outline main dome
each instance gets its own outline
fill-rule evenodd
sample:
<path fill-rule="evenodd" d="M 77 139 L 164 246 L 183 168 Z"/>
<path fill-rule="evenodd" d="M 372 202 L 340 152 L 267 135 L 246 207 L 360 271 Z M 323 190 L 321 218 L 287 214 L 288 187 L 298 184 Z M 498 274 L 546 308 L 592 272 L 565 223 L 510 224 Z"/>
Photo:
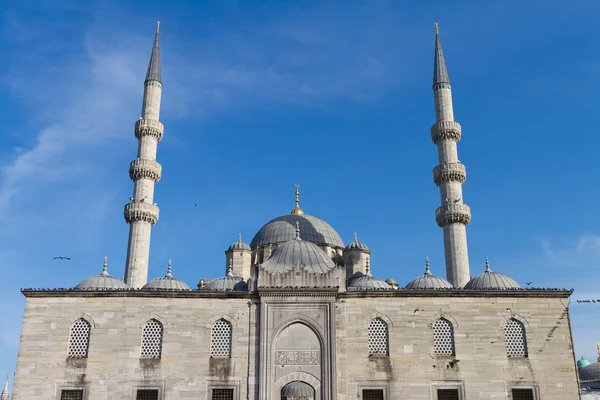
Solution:
<path fill-rule="evenodd" d="M 326 222 L 316 217 L 304 214 L 287 214 L 274 219 L 263 226 L 255 235 L 250 245 L 252 247 L 288 242 L 296 238 L 296 223 L 299 223 L 299 227 L 302 234 L 302 240 L 310 241 L 316 244 L 326 244 L 338 247 L 344 247 L 343 241 L 337 232 Z"/>

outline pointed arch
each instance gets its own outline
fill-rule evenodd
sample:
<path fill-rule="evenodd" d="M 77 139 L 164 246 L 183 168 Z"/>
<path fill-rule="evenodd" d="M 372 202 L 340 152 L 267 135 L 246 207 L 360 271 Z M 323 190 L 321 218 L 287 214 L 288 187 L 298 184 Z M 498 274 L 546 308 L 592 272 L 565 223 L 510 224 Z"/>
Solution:
<path fill-rule="evenodd" d="M 515 318 L 510 318 L 506 323 L 504 327 L 504 331 L 506 346 L 507 357 L 528 357 L 528 354 L 525 325 L 519 320 Z"/>
<path fill-rule="evenodd" d="M 213 358 L 231 358 L 232 342 L 232 336 L 233 326 L 228 320 L 221 318 L 214 323 L 211 329 L 210 356 Z"/>
<path fill-rule="evenodd" d="M 163 335 L 163 324 L 157 319 L 154 318 L 147 321 L 144 326 L 142 332 L 141 349 L 140 353 L 141 358 L 161 358 L 162 353 Z"/>
<path fill-rule="evenodd" d="M 378 317 L 372 319 L 369 324 L 367 330 L 369 356 L 378 355 L 389 356 L 389 328 L 387 323 L 382 318 Z"/>
<path fill-rule="evenodd" d="M 439 318 L 432 324 L 433 340 L 433 350 L 434 354 L 438 355 L 455 356 L 454 326 L 450 321 L 444 318 Z"/>
<path fill-rule="evenodd" d="M 89 341 L 91 334 L 91 323 L 85 318 L 81 317 L 73 322 L 70 328 L 68 348 L 68 358 L 87 358 L 89 349 Z"/>

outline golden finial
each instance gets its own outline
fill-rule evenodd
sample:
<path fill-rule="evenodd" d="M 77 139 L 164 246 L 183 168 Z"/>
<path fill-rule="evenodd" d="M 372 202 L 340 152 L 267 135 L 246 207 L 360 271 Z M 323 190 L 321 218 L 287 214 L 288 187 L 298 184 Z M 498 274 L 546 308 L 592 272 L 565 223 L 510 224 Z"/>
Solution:
<path fill-rule="evenodd" d="M 438 22 L 435 22 L 435 27 L 436 35 L 439 34 L 439 29 Z"/>
<path fill-rule="evenodd" d="M 295 196 L 296 197 L 295 202 L 295 206 L 291 213 L 292 214 L 305 214 L 299 206 L 299 184 L 296 184 L 295 187 L 296 187 Z"/>
<path fill-rule="evenodd" d="M 156 31 L 157 35 L 159 33 L 160 27 L 160 20 L 157 20 Z"/>

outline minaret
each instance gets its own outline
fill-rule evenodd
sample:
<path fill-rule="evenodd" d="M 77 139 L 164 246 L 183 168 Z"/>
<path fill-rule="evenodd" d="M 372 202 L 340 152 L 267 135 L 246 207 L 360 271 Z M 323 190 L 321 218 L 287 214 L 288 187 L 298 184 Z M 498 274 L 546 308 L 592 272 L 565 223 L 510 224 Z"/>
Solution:
<path fill-rule="evenodd" d="M 469 207 L 463 203 L 462 186 L 466 179 L 466 167 L 458 160 L 457 144 L 461 137 L 461 126 L 454 119 L 451 86 L 439 36 L 438 26 L 436 22 L 436 33 L 433 88 L 435 103 L 436 124 L 431 127 L 431 138 L 438 148 L 439 165 L 433 169 L 434 182 L 440 188 L 441 206 L 436 211 L 436 222 L 443 230 L 447 280 L 457 288 L 463 287 L 469 280 L 470 275 L 466 234 L 466 225 L 470 222 L 471 216 Z"/>
<path fill-rule="evenodd" d="M 144 93 L 142 113 L 135 125 L 135 135 L 139 141 L 137 159 L 130 163 L 129 175 L 134 184 L 134 193 L 130 203 L 125 206 L 124 215 L 130 226 L 125 276 L 125 281 L 131 288 L 141 288 L 147 281 L 151 231 L 151 227 L 156 223 L 159 217 L 159 209 L 154 202 L 154 184 L 160 180 L 162 167 L 156 162 L 157 144 L 162 138 L 164 129 L 163 124 L 159 122 L 162 88 L 159 41 L 159 32 L 160 22 L 157 22 L 154 44 L 144 84 Z"/>
<path fill-rule="evenodd" d="M 8 400 L 8 377 L 7 375 L 5 382 L 5 384 L 3 390 L 0 395 L 0 400 Z"/>

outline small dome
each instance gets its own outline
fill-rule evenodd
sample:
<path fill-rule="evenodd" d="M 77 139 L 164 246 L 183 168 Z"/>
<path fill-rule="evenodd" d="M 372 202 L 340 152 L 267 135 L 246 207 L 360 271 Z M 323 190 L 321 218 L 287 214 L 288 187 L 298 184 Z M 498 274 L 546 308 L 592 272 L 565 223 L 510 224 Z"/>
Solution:
<path fill-rule="evenodd" d="M 432 289 L 451 289 L 453 288 L 452 284 L 445 279 L 431 274 L 430 269 L 429 263 L 429 259 L 430 258 L 426 257 L 426 270 L 424 274 L 419 276 L 411 281 L 406 285 L 405 289 L 419 289 L 423 290 Z"/>
<path fill-rule="evenodd" d="M 240 277 L 233 275 L 231 261 L 230 263 L 227 275 L 210 281 L 203 286 L 200 290 L 215 291 L 248 291 L 248 286 L 246 282 Z"/>
<path fill-rule="evenodd" d="M 587 366 L 591 364 L 590 362 L 582 357 L 581 358 L 581 359 L 577 361 L 577 366 L 578 368 L 582 368 Z"/>
<path fill-rule="evenodd" d="M 119 279 L 114 277 L 110 276 L 107 271 L 107 258 L 105 255 L 102 274 L 88 278 L 79 283 L 75 288 L 81 290 L 100 290 L 123 289 L 128 289 L 129 287 L 126 283 Z"/>
<path fill-rule="evenodd" d="M 314 396 L 314 388 L 308 384 L 302 381 L 294 381 L 289 383 L 283 387 L 281 393 L 281 397 L 285 399 L 292 399 L 297 400 L 310 399 L 312 400 Z"/>
<path fill-rule="evenodd" d="M 395 279 L 391 277 L 389 278 L 388 278 L 384 281 L 390 285 L 397 285 L 397 283 Z"/>
<path fill-rule="evenodd" d="M 250 246 L 253 248 L 270 244 L 277 244 L 287 242 L 293 240 L 296 235 L 295 233 L 296 223 L 299 223 L 302 234 L 303 240 L 319 244 L 327 244 L 336 247 L 344 247 L 343 241 L 337 232 L 326 222 L 316 217 L 304 214 L 289 214 L 278 217 L 272 220 L 263 226 L 256 234 L 251 242 Z"/>
<path fill-rule="evenodd" d="M 295 238 L 276 248 L 268 259 L 260 266 L 266 271 L 272 273 L 285 273 L 296 267 L 301 267 L 309 272 L 321 274 L 329 271 L 336 266 L 332 259 L 318 246 L 310 241 L 306 241 L 300 238 L 300 223 L 297 222 Z"/>
<path fill-rule="evenodd" d="M 142 289 L 163 290 L 190 290 L 189 286 L 184 282 L 180 280 L 173 277 L 172 272 L 171 260 L 169 260 L 167 274 L 163 277 L 156 278 L 144 285 Z"/>
<path fill-rule="evenodd" d="M 356 232 L 354 235 L 354 241 L 347 246 L 345 247 L 344 251 L 352 251 L 356 250 L 363 251 L 369 251 L 369 249 L 367 245 L 363 243 L 358 241 Z"/>
<path fill-rule="evenodd" d="M 581 382 L 590 381 L 600 381 L 600 362 L 595 363 L 591 364 L 578 369 L 579 378 Z"/>
<path fill-rule="evenodd" d="M 367 263 L 366 267 L 367 273 L 352 280 L 348 288 L 349 291 L 374 291 L 395 290 L 391 285 L 380 279 L 372 276 L 370 272 L 369 264 Z"/>
<path fill-rule="evenodd" d="M 251 251 L 251 246 L 246 243 L 242 241 L 242 236 L 240 232 L 238 241 L 237 241 L 230 245 L 227 251 L 236 250 L 246 250 Z"/>
<path fill-rule="evenodd" d="M 478 290 L 503 289 L 518 289 L 522 287 L 519 284 L 511 278 L 501 273 L 491 271 L 489 265 L 489 261 L 486 256 L 486 268 L 485 272 L 471 279 L 464 287 L 464 289 Z"/>

